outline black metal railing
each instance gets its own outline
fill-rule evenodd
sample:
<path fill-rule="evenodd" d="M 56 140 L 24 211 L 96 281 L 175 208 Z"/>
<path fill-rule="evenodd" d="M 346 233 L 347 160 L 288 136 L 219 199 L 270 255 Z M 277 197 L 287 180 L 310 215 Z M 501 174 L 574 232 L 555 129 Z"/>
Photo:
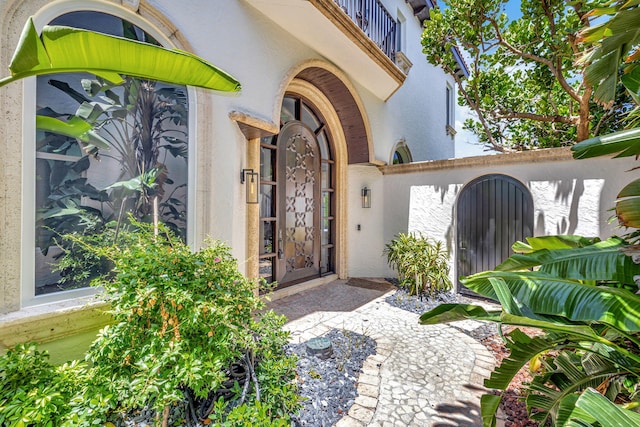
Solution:
<path fill-rule="evenodd" d="M 341 8 L 365 33 L 392 61 L 395 61 L 396 31 L 396 22 L 379 0 L 334 0 Z"/>

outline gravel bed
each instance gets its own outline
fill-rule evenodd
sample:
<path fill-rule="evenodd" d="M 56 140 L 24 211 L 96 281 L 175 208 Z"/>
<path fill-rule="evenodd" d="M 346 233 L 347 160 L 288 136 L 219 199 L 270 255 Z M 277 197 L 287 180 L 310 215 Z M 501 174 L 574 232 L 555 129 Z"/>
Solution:
<path fill-rule="evenodd" d="M 440 292 L 430 296 L 423 296 L 421 297 L 409 295 L 408 291 L 403 288 L 398 288 L 395 292 L 386 297 L 385 301 L 392 306 L 411 312 L 418 314 L 422 314 L 442 304 L 456 303 L 473 304 L 477 304 L 478 300 L 463 295 L 450 292 Z M 451 325 L 450 326 L 459 330 L 477 340 L 482 341 L 488 337 L 495 336 L 498 332 L 497 324 L 487 322 L 486 324 L 471 331 Z M 392 283 L 397 283 L 397 279 L 385 279 Z"/>
<path fill-rule="evenodd" d="M 357 396 L 356 387 L 356 381 L 365 360 L 368 356 L 375 353 L 376 345 L 375 341 L 368 337 L 354 332 L 334 329 L 330 331 L 324 336 L 332 342 L 333 355 L 324 360 L 316 356 L 307 354 L 306 343 L 288 345 L 288 351 L 298 356 L 297 370 L 298 382 L 300 393 L 304 400 L 302 409 L 292 417 L 294 426 L 328 427 L 334 424 L 346 414 Z"/>

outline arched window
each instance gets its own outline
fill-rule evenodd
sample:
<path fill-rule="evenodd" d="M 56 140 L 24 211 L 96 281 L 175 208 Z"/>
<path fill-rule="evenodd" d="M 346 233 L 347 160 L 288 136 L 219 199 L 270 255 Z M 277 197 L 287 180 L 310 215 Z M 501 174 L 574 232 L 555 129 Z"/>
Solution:
<path fill-rule="evenodd" d="M 130 218 L 149 223 L 157 218 L 186 239 L 188 168 L 188 107 L 186 87 L 124 76 L 125 82 L 115 86 L 89 73 L 65 73 L 38 77 L 36 85 L 36 133 L 35 206 L 36 212 L 35 235 L 35 296 L 87 286 L 90 280 L 108 267 L 88 258 L 82 249 L 60 239 L 63 234 L 76 233 L 90 236 L 98 242 L 111 242 L 126 229 Z M 50 25 L 63 25 L 92 30 L 158 45 L 156 40 L 140 28 L 125 20 L 111 14 L 93 11 L 76 11 L 59 16 L 51 21 Z M 64 252 L 73 254 L 73 262 L 62 265 L 59 258 Z M 78 127 L 87 131 L 83 137 L 73 134 Z"/>
<path fill-rule="evenodd" d="M 391 164 L 404 164 L 412 162 L 412 157 L 409 148 L 404 140 L 399 140 L 395 145 L 392 151 L 392 155 Z"/>

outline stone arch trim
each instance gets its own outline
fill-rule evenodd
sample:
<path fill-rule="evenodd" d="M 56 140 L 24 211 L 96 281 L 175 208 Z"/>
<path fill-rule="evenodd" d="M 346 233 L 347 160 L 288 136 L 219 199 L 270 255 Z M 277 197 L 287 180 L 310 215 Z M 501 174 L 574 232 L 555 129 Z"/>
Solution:
<path fill-rule="evenodd" d="M 275 101 L 273 112 L 274 121 L 279 122 L 279 116 L 283 98 L 290 85 L 294 79 L 305 81 L 316 87 L 318 91 L 324 95 L 335 110 L 347 142 L 348 164 L 369 163 L 375 162 L 369 122 L 363 104 L 354 87 L 344 73 L 336 67 L 321 60 L 310 60 L 292 68 L 287 74 L 281 83 L 279 93 Z"/>
<path fill-rule="evenodd" d="M 400 139 L 400 140 L 396 142 L 392 148 L 390 155 L 389 161 L 388 165 L 393 165 L 394 156 L 396 151 L 400 150 L 404 150 L 408 158 L 408 162 L 404 164 L 413 162 L 413 158 L 409 147 L 405 140 L 406 139 Z"/>

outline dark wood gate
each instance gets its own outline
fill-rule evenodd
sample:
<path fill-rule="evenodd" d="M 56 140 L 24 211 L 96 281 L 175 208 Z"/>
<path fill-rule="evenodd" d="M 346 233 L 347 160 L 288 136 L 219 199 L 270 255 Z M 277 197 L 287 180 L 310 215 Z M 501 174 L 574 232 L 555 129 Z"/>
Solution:
<path fill-rule="evenodd" d="M 514 242 L 532 236 L 534 211 L 532 198 L 527 188 L 520 182 L 508 176 L 499 174 L 492 174 L 477 178 L 464 187 L 458 199 L 456 224 L 457 236 L 457 269 L 458 277 L 492 269 L 511 255 L 511 247 Z M 460 292 L 471 292 L 459 283 Z"/>

